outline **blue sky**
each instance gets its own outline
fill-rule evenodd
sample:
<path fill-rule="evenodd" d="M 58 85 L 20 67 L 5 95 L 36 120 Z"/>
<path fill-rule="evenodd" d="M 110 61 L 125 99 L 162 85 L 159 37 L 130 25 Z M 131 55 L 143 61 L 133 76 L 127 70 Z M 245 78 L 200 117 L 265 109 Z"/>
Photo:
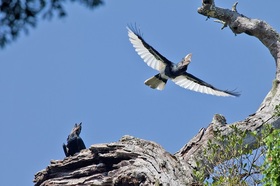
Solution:
<path fill-rule="evenodd" d="M 236 36 L 227 28 L 221 32 L 221 25 L 198 14 L 196 10 L 200 5 L 200 1 L 170 1 L 150 0 L 138 1 L 125 0 L 121 1 L 106 1 L 106 4 L 92 11 L 78 4 L 69 3 L 66 7 L 68 14 L 66 18 L 40 21 L 36 29 L 32 29 L 28 35 L 21 34 L 20 38 L 0 52 L 0 85 L 1 89 L 0 104 L 1 128 L 1 185 L 31 185 L 35 173 L 45 168 L 52 159 L 56 160 L 64 158 L 62 146 L 75 123 L 83 122 L 83 129 L 81 135 L 87 147 L 93 144 L 114 142 L 127 134 L 159 143 L 169 152 L 175 153 L 203 127 L 207 127 L 215 113 L 223 114 L 229 123 L 241 120 L 255 112 L 271 87 L 275 69 L 275 64 L 269 52 L 257 39 L 243 34 Z M 135 51 L 128 39 L 126 25 L 132 23 L 137 23 L 141 30 L 145 40 L 167 58 L 176 63 L 189 53 L 193 53 L 193 59 L 187 71 L 220 89 L 236 89 L 242 93 L 240 98 L 218 97 L 185 90 L 169 81 L 163 91 L 153 90 L 143 84 L 144 80 L 158 73 L 145 64 Z M 279 30 L 279 1 L 268 2 L 257 0 L 254 3 L 240 0 L 236 9 L 248 17 L 263 19 Z M 230 8 L 235 1 L 216 1 L 217 5 Z"/>

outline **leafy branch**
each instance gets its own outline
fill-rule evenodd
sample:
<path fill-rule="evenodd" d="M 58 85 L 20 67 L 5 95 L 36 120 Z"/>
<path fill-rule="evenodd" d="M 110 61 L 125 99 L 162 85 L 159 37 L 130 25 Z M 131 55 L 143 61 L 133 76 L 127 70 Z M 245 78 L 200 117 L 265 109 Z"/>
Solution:
<path fill-rule="evenodd" d="M 61 18 L 66 16 L 67 14 L 63 6 L 66 2 L 66 0 L 2 0 L 0 3 L 0 47 L 3 48 L 8 44 L 18 38 L 20 34 L 23 30 L 26 34 L 30 28 L 36 27 L 39 18 L 47 19 L 51 19 L 55 15 Z M 103 4 L 103 0 L 71 0 L 71 2 L 79 2 L 89 8 L 94 8 L 102 4 Z"/>

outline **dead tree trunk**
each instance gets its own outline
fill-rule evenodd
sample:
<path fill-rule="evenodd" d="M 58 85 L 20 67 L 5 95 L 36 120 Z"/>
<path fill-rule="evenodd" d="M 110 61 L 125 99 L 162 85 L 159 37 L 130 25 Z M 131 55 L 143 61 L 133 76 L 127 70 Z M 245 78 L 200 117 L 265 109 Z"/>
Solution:
<path fill-rule="evenodd" d="M 140 139 L 129 136 L 124 136 L 117 142 L 108 144 L 94 145 L 78 154 L 74 156 L 68 157 L 60 161 L 52 161 L 50 165 L 45 169 L 37 173 L 34 180 L 36 186 L 59 185 L 139 185 L 192 185 L 195 181 L 193 174 L 194 170 L 199 169 L 196 165 L 196 160 L 201 157 L 202 150 L 206 145 L 208 140 L 213 138 L 213 131 L 219 129 L 223 135 L 229 135 L 232 131 L 230 125 L 224 125 L 223 118 L 216 114 L 211 124 L 206 128 L 201 129 L 196 136 L 181 149 L 173 155 L 167 152 L 159 145 L 153 142 Z M 267 47 L 274 59 L 276 64 L 276 74 L 272 88 L 268 93 L 257 111 L 252 115 L 242 121 L 234 123 L 238 128 L 244 131 L 255 131 L 260 132 L 265 124 L 268 120 L 276 128 L 280 128 L 280 118 L 273 118 L 274 109 L 276 105 L 280 104 L 280 91 L 279 87 L 280 79 L 280 35 L 271 26 L 262 20 L 252 19 L 238 12 L 236 8 L 237 3 L 233 5 L 232 9 L 225 9 L 215 6 L 214 0 L 203 0 L 202 6 L 198 8 L 198 13 L 210 18 L 216 18 L 223 24 L 223 28 L 229 27 L 233 33 L 238 34 L 244 33 L 257 38 Z M 248 134 L 244 142 L 252 148 L 256 142 L 255 138 Z"/>

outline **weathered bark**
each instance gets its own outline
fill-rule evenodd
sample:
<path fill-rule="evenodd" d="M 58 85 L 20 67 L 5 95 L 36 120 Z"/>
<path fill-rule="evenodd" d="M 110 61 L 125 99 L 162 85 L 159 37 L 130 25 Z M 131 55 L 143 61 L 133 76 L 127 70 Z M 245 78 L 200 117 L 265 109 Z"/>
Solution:
<path fill-rule="evenodd" d="M 156 143 L 139 139 L 129 136 L 125 136 L 118 142 L 108 144 L 94 145 L 75 156 L 68 157 L 61 161 L 54 161 L 44 170 L 35 174 L 35 185 L 133 185 L 191 185 L 195 183 L 195 179 L 193 175 L 194 170 L 200 169 L 196 165 L 196 161 L 201 158 L 203 148 L 206 147 L 208 140 L 213 138 L 214 130 L 219 129 L 223 135 L 229 135 L 232 131 L 230 127 L 231 124 L 225 125 L 225 119 L 219 115 L 215 115 L 211 124 L 206 128 L 202 128 L 195 137 L 176 153 L 172 155 L 164 150 L 161 146 Z M 257 111 L 252 115 L 242 121 L 233 123 L 240 129 L 248 132 L 245 142 L 251 148 L 255 148 L 256 139 L 249 135 L 249 131 L 254 131 L 261 132 L 264 125 L 268 120 L 276 128 L 280 128 L 280 119 L 273 117 L 274 110 L 276 105 L 280 104 L 280 91 L 279 87 L 280 79 L 280 35 L 270 25 L 261 20 L 249 18 L 237 12 L 236 7 L 237 3 L 231 9 L 224 9 L 215 6 L 214 0 L 203 0 L 202 6 L 198 9 L 198 13 L 208 17 L 216 18 L 223 24 L 223 28 L 228 26 L 234 34 L 239 34 L 244 33 L 257 38 L 267 47 L 274 59 L 276 64 L 276 74 L 272 88 L 268 93 Z M 209 173 L 205 173 L 205 177 Z"/>
<path fill-rule="evenodd" d="M 84 185 L 114 185 L 118 186 L 135 185 L 186 185 L 184 173 L 184 168 L 177 159 L 177 157 L 167 152 L 159 145 L 153 142 L 139 139 L 131 136 L 124 136 L 118 142 L 107 144 L 92 145 L 89 149 L 83 150 L 77 155 L 68 157 L 61 161 L 52 161 L 50 165 L 44 170 L 35 174 L 35 185 Z"/>

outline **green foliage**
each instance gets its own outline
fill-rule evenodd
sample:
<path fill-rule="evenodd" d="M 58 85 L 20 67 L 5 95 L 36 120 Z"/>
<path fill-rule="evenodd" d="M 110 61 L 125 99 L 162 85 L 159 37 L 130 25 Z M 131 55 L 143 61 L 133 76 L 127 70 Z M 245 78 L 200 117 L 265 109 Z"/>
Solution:
<path fill-rule="evenodd" d="M 27 32 L 30 27 L 36 27 L 38 20 L 39 17 L 51 19 L 54 15 L 58 15 L 59 17 L 63 17 L 67 14 L 63 6 L 66 2 L 65 0 L 2 0 L 0 3 L 0 47 L 5 47 L 9 43 L 17 38 L 18 38 L 20 32 L 24 31 Z M 71 2 L 79 2 L 84 5 L 90 8 L 93 8 L 103 4 L 103 0 L 71 0 Z"/>
<path fill-rule="evenodd" d="M 261 143 L 261 138 L 254 132 L 250 133 L 246 131 L 242 131 L 232 124 L 231 128 L 233 131 L 231 135 L 222 135 L 220 131 L 215 131 L 215 137 L 213 140 L 209 140 L 207 146 L 203 152 L 203 162 L 197 161 L 197 166 L 199 170 L 195 172 L 195 176 L 201 185 L 214 186 L 237 186 L 254 185 L 260 183 L 261 181 L 259 174 L 261 170 L 261 166 L 263 159 L 264 148 L 259 148 L 253 151 L 246 144 L 244 147 L 244 141 L 245 137 L 249 134 L 257 139 L 259 146 Z M 208 172 L 209 176 L 205 181 L 205 172 Z M 214 170 L 211 168 L 214 167 Z"/>
<path fill-rule="evenodd" d="M 276 117 L 280 117 L 280 105 L 278 105 L 275 107 L 275 111 L 274 116 Z"/>
<path fill-rule="evenodd" d="M 263 165 L 263 172 L 264 176 L 263 180 L 264 186 L 279 186 L 280 184 L 280 130 L 278 129 L 276 129 L 272 131 L 272 133 L 267 136 L 264 140 L 264 142 L 267 148 L 266 157 L 266 158 Z"/>
<path fill-rule="evenodd" d="M 269 124 L 264 124 L 261 135 L 255 131 L 254 132 L 242 131 L 235 126 L 231 126 L 233 133 L 228 136 L 222 135 L 220 131 L 216 131 L 214 139 L 208 141 L 207 147 L 203 150 L 203 156 L 201 161 L 197 160 L 197 165 L 198 169 L 194 175 L 197 179 L 198 184 L 210 186 L 224 186 L 222 185 L 231 186 L 259 185 L 270 186 L 280 186 L 280 129 L 275 129 Z M 255 138 L 257 142 L 255 147 L 250 147 L 244 143 L 244 139 L 248 135 Z M 275 112 L 272 118 L 280 118 L 280 105 L 275 106 Z M 207 172 L 209 176 L 204 176 Z M 250 150 L 255 149 L 257 150 Z"/>
<path fill-rule="evenodd" d="M 268 134 L 264 139 L 264 145 L 265 145 L 267 149 L 265 154 L 266 158 L 263 164 L 263 172 L 264 176 L 262 181 L 264 186 L 279 186 L 280 184 L 280 129 L 273 129 L 270 125 L 266 130 Z M 274 117 L 280 118 L 280 105 L 276 105 L 275 109 Z"/>

